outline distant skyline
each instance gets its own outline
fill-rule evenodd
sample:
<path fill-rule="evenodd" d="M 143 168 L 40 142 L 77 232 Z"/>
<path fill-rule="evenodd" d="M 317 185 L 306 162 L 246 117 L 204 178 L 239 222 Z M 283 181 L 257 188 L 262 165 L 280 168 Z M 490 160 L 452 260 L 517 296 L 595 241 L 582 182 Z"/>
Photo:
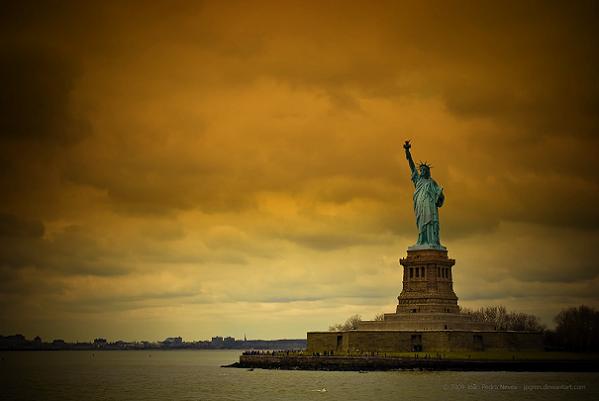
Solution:
<path fill-rule="evenodd" d="M 442 184 L 446 200 L 440 211 L 441 241 L 455 260 L 454 279 L 460 306 L 472 308 L 502 304 L 509 309 L 539 315 L 547 326 L 562 308 L 584 304 L 599 308 L 599 266 L 593 254 L 599 247 L 599 103 L 597 33 L 598 4 L 591 2 L 439 2 L 296 1 L 209 2 L 72 2 L 6 5 L 0 18 L 0 182 L 0 326 L 2 333 L 71 341 L 102 337 L 112 340 L 159 340 L 175 335 L 188 339 L 210 338 L 215 332 L 239 338 L 304 338 L 306 331 L 324 330 L 356 313 L 366 319 L 395 310 L 402 278 L 398 260 L 417 239 L 412 207 L 412 186 L 402 144 L 411 138 L 413 159 L 432 163 L 432 177 Z"/>

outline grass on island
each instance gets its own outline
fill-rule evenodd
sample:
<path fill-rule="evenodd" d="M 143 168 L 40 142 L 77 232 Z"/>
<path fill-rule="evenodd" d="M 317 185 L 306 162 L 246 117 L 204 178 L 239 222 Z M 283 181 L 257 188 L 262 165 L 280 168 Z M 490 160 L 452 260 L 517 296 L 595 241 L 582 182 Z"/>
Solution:
<path fill-rule="evenodd" d="M 392 352 L 364 353 L 336 353 L 332 356 L 367 356 L 390 357 L 397 357 L 409 359 L 428 359 L 459 360 L 599 360 L 599 353 L 541 351 L 516 351 L 512 352 L 508 351 L 489 351 L 467 352 L 432 352 Z M 280 355 L 299 356 L 311 356 L 312 354 L 305 351 L 300 351 L 286 352 L 280 352 Z"/>

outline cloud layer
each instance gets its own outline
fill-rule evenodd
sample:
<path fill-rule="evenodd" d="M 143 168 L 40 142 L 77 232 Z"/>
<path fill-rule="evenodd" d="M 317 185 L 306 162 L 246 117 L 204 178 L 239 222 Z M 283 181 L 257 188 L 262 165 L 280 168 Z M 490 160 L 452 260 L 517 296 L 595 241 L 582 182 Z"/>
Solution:
<path fill-rule="evenodd" d="M 0 199 L 0 327 L 11 332 L 71 339 L 107 338 L 156 339 L 175 334 L 193 340 L 219 334 L 252 337 L 299 337 L 358 312 L 366 317 L 393 310 L 402 283 L 397 261 L 415 238 L 411 183 L 401 144 L 412 138 L 414 157 L 433 163 L 433 177 L 443 186 L 447 200 L 441 212 L 441 239 L 457 261 L 455 286 L 464 306 L 474 307 L 498 303 L 542 316 L 547 324 L 560 308 L 582 303 L 595 305 L 598 270 L 591 253 L 599 244 L 598 105 L 596 4 L 506 4 L 496 8 L 477 4 L 351 3 L 259 2 L 143 5 L 106 2 L 98 5 L 12 6 L 2 15 L 0 50 L 0 179 L 3 189 Z"/>

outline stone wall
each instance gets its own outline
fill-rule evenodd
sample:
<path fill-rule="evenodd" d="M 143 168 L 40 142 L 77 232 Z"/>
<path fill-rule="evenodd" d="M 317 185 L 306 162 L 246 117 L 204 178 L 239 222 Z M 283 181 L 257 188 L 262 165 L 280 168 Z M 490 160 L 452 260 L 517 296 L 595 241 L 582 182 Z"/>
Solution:
<path fill-rule="evenodd" d="M 398 352 L 412 352 L 416 351 L 429 352 L 489 351 L 534 351 L 543 350 L 542 333 L 524 332 L 468 331 L 362 331 L 332 332 L 308 332 L 307 353 L 329 353 Z"/>

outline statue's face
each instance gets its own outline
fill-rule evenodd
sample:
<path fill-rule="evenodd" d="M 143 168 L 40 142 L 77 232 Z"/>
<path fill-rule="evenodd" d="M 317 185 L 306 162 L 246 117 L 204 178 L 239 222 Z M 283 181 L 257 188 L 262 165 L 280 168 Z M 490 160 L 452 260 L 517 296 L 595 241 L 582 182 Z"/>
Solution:
<path fill-rule="evenodd" d="M 428 167 L 424 166 L 420 166 L 420 176 L 424 178 L 430 178 L 430 171 Z"/>

